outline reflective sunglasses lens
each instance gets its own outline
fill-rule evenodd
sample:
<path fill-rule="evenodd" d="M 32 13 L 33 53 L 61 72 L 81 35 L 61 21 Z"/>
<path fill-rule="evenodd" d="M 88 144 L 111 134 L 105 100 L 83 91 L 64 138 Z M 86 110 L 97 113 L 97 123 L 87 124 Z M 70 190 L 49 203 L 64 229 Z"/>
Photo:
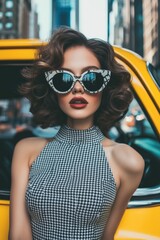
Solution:
<path fill-rule="evenodd" d="M 66 73 L 58 73 L 53 77 L 52 81 L 54 86 L 56 90 L 63 93 L 63 92 L 67 92 L 71 87 L 73 82 L 73 78 L 70 74 Z"/>
<path fill-rule="evenodd" d="M 102 73 L 90 72 L 88 73 L 87 73 L 83 76 L 83 80 L 82 80 L 84 85 L 87 90 L 93 92 L 91 91 L 95 92 L 99 90 L 102 86 L 104 82 L 104 79 L 102 75 L 100 74 Z"/>

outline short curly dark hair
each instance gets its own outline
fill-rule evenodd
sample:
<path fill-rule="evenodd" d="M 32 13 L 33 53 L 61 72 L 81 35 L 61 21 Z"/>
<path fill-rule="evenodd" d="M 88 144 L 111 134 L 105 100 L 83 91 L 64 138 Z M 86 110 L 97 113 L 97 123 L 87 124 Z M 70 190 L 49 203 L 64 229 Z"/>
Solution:
<path fill-rule="evenodd" d="M 30 111 L 32 112 L 34 121 L 42 127 L 45 128 L 53 126 L 62 125 L 66 123 L 67 117 L 63 111 L 59 108 L 57 97 L 55 93 L 46 82 L 44 73 L 49 70 L 60 69 L 63 63 L 64 52 L 69 48 L 75 46 L 84 46 L 94 54 L 98 60 L 102 69 L 107 69 L 111 71 L 111 79 L 107 87 L 103 90 L 101 103 L 99 108 L 95 114 L 94 122 L 106 136 L 108 131 L 118 120 L 119 120 L 124 116 L 132 99 L 132 94 L 129 88 L 130 84 L 130 74 L 125 68 L 116 61 L 113 47 L 108 43 L 100 39 L 95 38 L 91 39 L 87 39 L 81 32 L 72 29 L 68 27 L 59 27 L 53 34 L 49 42 L 41 47 L 38 51 L 37 58 L 32 68 L 26 68 L 21 72 L 27 81 L 20 88 L 21 93 L 30 100 L 31 106 Z"/>

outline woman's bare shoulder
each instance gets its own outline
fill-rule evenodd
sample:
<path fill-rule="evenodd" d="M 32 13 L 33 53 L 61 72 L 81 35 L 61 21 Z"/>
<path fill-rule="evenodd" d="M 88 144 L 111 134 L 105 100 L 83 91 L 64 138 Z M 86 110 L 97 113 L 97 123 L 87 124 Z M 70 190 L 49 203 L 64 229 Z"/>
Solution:
<path fill-rule="evenodd" d="M 138 172 L 142 172 L 144 168 L 144 161 L 141 155 L 134 149 L 130 146 L 126 144 L 122 143 L 118 143 L 109 139 L 106 138 L 103 145 L 105 149 L 109 148 L 110 154 L 112 157 L 114 161 L 122 170 L 127 171 L 134 173 Z"/>
<path fill-rule="evenodd" d="M 32 146 L 36 144 L 41 145 L 48 143 L 48 142 L 52 140 L 50 139 L 43 138 L 37 137 L 28 137 L 30 138 L 25 138 L 19 141 L 16 145 L 16 147 L 20 147 L 25 146 L 23 145 L 30 147 L 34 147 Z"/>
<path fill-rule="evenodd" d="M 116 160 L 117 160 L 124 170 L 125 171 L 129 171 L 127 172 L 135 174 L 143 172 L 144 168 L 144 160 L 140 154 L 134 149 L 130 146 L 126 144 L 118 143 L 117 143 L 114 148 L 113 151 L 113 155 Z"/>
<path fill-rule="evenodd" d="M 35 137 L 29 137 L 31 138 L 26 138 L 19 141 L 16 145 L 14 151 L 14 155 L 17 156 L 17 159 L 23 156 L 23 160 L 25 158 L 28 162 L 29 165 L 31 165 L 34 160 L 40 153 L 46 145 L 49 142 L 53 140 L 54 139 L 50 139 Z"/>

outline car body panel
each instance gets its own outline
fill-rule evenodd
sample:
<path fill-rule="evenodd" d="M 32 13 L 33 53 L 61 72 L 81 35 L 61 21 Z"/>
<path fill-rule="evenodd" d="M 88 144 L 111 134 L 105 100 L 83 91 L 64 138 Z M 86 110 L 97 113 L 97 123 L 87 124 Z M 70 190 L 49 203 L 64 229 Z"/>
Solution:
<path fill-rule="evenodd" d="M 8 238 L 9 222 L 9 201 L 5 200 L 0 200 L 0 239 L 3 240 L 7 240 Z"/>
<path fill-rule="evenodd" d="M 115 240 L 136 240 L 140 239 L 147 240 L 156 240 L 160 239 L 160 206 L 153 206 L 155 207 L 143 208 L 127 209 L 122 219 L 115 236 Z"/>
<path fill-rule="evenodd" d="M 0 61 L 3 60 L 18 60 L 33 60 L 35 57 L 37 47 L 39 47 L 43 45 L 43 44 L 44 43 L 37 39 L 9 39 L 5 40 L 0 40 L 0 53 L 1 51 L 0 57 Z"/>
<path fill-rule="evenodd" d="M 127 49 L 122 48 L 118 47 L 115 46 L 114 49 L 116 53 L 117 58 L 121 60 L 123 63 L 123 65 L 126 64 L 128 69 L 128 66 L 135 74 L 138 78 L 143 84 L 143 85 L 147 91 L 154 100 L 154 101 L 159 108 L 160 110 L 160 102 L 157 102 L 157 96 L 158 98 L 160 93 L 158 87 L 156 84 L 154 84 L 152 77 L 148 78 L 149 73 L 146 67 L 146 63 L 147 63 L 142 57 L 135 53 Z M 146 80 L 147 78 L 147 82 Z"/>
<path fill-rule="evenodd" d="M 152 78 L 147 69 L 146 61 L 142 58 L 136 54 L 128 50 L 120 48 L 121 47 L 114 46 L 115 51 L 117 60 L 125 66 L 132 75 L 132 84 L 133 90 L 139 100 L 147 115 L 158 137 L 160 134 L 160 92 L 157 85 L 154 83 Z M 115 237 L 115 240 L 145 240 L 156 240 L 160 239 L 160 205 L 156 205 L 158 206 L 153 206 L 137 208 L 127 208 L 117 230 Z M 0 62 L 13 61 L 21 61 L 34 60 L 36 52 L 37 47 L 46 44 L 37 39 L 18 39 L 16 40 L 0 40 Z M 5 200 L 0 200 L 0 235 L 2 240 L 8 240 L 9 216 L 9 201 Z"/>
<path fill-rule="evenodd" d="M 157 100 L 160 99 L 160 91 L 157 86 L 153 81 L 146 66 L 147 66 L 147 62 L 142 58 L 138 55 L 128 50 L 117 47 L 114 47 L 118 61 L 124 65 L 132 75 L 132 80 L 131 85 L 132 83 L 133 88 L 141 101 L 143 105 L 147 110 L 148 114 L 150 117 L 156 130 L 158 135 L 160 136 L 160 125 L 159 121 L 160 117 L 160 101 Z"/>

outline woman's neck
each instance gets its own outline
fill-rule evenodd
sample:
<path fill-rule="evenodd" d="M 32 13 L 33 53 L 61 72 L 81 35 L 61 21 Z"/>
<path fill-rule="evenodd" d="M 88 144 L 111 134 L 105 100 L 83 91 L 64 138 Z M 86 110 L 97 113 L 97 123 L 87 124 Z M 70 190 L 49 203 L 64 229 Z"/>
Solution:
<path fill-rule="evenodd" d="M 76 120 L 78 119 L 73 119 L 69 118 L 67 121 L 67 124 L 70 128 L 80 130 L 88 129 L 92 127 L 93 125 L 93 120 L 89 119 L 80 119 Z"/>

